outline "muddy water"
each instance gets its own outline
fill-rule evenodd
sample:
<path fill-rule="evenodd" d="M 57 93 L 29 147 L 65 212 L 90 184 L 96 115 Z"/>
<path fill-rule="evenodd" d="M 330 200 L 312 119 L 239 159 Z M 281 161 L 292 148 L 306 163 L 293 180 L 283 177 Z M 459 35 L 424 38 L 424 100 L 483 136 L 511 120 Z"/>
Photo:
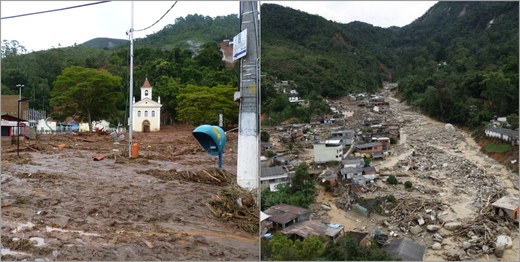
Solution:
<path fill-rule="evenodd" d="M 206 154 L 180 156 L 178 161 L 136 161 L 118 165 L 113 158 L 107 157 L 102 161 L 93 161 L 91 157 L 103 154 L 109 156 L 108 151 L 60 150 L 51 154 L 27 153 L 32 159 L 33 164 L 18 165 L 2 161 L 2 235 L 11 238 L 33 238 L 39 249 L 25 251 L 34 259 L 62 260 L 258 260 L 259 250 L 258 236 L 240 231 L 213 217 L 205 205 L 209 202 L 214 194 L 220 193 L 221 187 L 212 185 L 174 180 L 166 181 L 137 172 L 152 169 L 167 170 L 199 170 L 205 167 L 217 165 L 216 159 Z M 233 160 L 224 158 L 224 168 L 233 166 Z M 17 255 L 10 249 L 11 255 Z"/>

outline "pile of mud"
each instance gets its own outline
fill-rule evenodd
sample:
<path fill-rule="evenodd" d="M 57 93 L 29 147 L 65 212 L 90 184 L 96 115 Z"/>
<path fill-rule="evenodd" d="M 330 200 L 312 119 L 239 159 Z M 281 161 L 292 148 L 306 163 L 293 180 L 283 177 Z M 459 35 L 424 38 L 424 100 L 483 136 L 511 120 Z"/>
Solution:
<path fill-rule="evenodd" d="M 228 186 L 221 189 L 221 193 L 213 196 L 213 200 L 206 204 L 213 215 L 221 220 L 228 221 L 236 227 L 247 232 L 255 234 L 259 232 L 259 208 L 252 193 L 234 183 L 233 183 Z"/>

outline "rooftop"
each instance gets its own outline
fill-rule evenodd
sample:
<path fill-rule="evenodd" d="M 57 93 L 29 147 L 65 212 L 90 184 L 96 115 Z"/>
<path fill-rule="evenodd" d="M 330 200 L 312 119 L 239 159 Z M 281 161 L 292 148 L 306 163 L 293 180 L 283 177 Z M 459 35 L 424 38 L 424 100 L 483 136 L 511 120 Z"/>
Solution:
<path fill-rule="evenodd" d="M 305 220 L 292 225 L 281 231 L 282 234 L 286 235 L 290 235 L 295 234 L 303 238 L 305 238 L 309 236 L 310 235 L 322 235 L 326 233 L 329 227 L 322 223 L 323 222 L 312 220 Z"/>
<path fill-rule="evenodd" d="M 306 214 L 310 212 L 310 211 L 311 210 L 298 207 L 285 204 L 279 204 L 275 206 L 273 206 L 264 211 L 265 214 L 270 215 L 269 220 L 280 224 L 285 224 L 298 217 L 301 215 Z"/>
<path fill-rule="evenodd" d="M 356 145 L 356 148 L 363 149 L 369 148 L 373 147 L 382 146 L 382 143 L 378 142 L 373 142 L 369 143 L 361 144 Z"/>
<path fill-rule="evenodd" d="M 382 246 L 387 252 L 387 253 L 395 258 L 400 258 L 404 261 L 423 261 L 424 252 L 426 248 L 423 246 L 407 238 L 402 238 L 398 239 L 394 239 L 387 245 Z"/>
<path fill-rule="evenodd" d="M 267 177 L 281 175 L 285 173 L 286 173 L 282 166 L 275 166 L 273 167 L 265 167 L 261 169 L 261 177 Z"/>

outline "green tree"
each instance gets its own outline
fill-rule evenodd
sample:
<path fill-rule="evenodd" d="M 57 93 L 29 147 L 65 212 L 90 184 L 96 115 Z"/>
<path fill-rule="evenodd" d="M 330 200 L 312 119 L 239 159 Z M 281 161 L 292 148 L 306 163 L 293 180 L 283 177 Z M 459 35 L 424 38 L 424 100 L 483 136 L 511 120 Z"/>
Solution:
<path fill-rule="evenodd" d="M 51 96 L 50 105 L 58 107 L 58 111 L 51 115 L 59 120 L 64 120 L 67 116 L 72 116 L 76 119 L 81 119 L 86 118 L 88 123 L 92 123 L 93 118 L 110 118 L 116 111 L 116 105 L 117 101 L 123 98 L 120 88 L 122 78 L 118 76 L 113 76 L 105 70 L 93 69 L 76 66 L 74 66 L 63 69 L 62 73 L 53 84 L 54 88 L 51 92 Z M 88 128 L 92 131 L 92 125 Z"/>
<path fill-rule="evenodd" d="M 224 111 L 224 125 L 231 124 L 236 124 L 238 121 L 238 108 L 232 98 L 237 88 L 227 85 L 220 85 L 211 88 L 203 86 L 197 86 L 189 84 L 185 87 L 180 89 L 179 95 L 177 95 L 178 105 L 176 109 L 177 113 L 177 120 L 187 122 L 193 125 L 216 123 L 218 123 L 218 118 L 219 110 L 212 110 L 212 108 L 222 108 Z"/>
<path fill-rule="evenodd" d="M 398 183 L 397 179 L 394 175 L 390 175 L 387 179 L 387 181 L 389 184 L 396 185 Z"/>
<path fill-rule="evenodd" d="M 179 84 L 179 79 L 175 79 L 171 77 L 167 76 L 161 76 L 156 82 L 154 89 L 153 95 L 156 100 L 160 95 L 161 99 L 162 108 L 161 109 L 165 116 L 170 119 L 170 124 L 176 118 L 177 112 L 178 101 L 177 97 L 179 94 L 182 87 L 180 83 Z"/>
<path fill-rule="evenodd" d="M 506 117 L 507 121 L 511 126 L 510 129 L 515 130 L 519 128 L 519 118 L 517 114 L 511 114 Z"/>
<path fill-rule="evenodd" d="M 276 232 L 272 239 L 269 240 L 268 243 L 263 242 L 263 244 L 268 244 L 261 246 L 262 259 L 265 259 L 273 261 L 316 261 L 323 253 L 326 241 L 326 238 L 322 236 L 310 235 L 302 241 L 300 240 L 293 241 L 284 236 L 280 232 Z"/>
<path fill-rule="evenodd" d="M 268 132 L 264 130 L 262 130 L 261 133 L 261 141 L 264 142 L 269 142 L 270 138 L 270 136 L 269 132 Z"/>
<path fill-rule="evenodd" d="M 356 238 L 352 234 L 348 233 L 344 236 L 335 243 L 329 242 L 327 245 L 322 257 L 323 260 L 332 261 L 394 261 L 395 259 L 388 254 L 385 250 L 378 247 L 377 245 L 373 244 L 367 247 L 365 246 L 361 246 Z"/>

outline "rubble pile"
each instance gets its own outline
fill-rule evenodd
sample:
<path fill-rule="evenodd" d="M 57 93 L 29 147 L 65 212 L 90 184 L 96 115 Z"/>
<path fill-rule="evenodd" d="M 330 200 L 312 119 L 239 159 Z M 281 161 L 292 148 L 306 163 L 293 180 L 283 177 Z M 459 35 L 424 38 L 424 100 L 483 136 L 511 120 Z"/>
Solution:
<path fill-rule="evenodd" d="M 329 203 L 323 202 L 315 202 L 309 206 L 310 213 L 309 218 L 313 220 L 318 220 L 323 222 L 324 223 L 330 223 L 331 219 L 331 218 L 327 213 L 327 211 L 331 210 L 331 207 Z"/>
<path fill-rule="evenodd" d="M 234 183 L 231 184 L 221 189 L 221 193 L 213 196 L 212 200 L 208 203 L 206 205 L 212 214 L 216 217 L 229 222 L 234 226 L 242 230 L 255 234 L 259 232 L 259 208 L 252 193 L 252 192 L 246 190 Z"/>

